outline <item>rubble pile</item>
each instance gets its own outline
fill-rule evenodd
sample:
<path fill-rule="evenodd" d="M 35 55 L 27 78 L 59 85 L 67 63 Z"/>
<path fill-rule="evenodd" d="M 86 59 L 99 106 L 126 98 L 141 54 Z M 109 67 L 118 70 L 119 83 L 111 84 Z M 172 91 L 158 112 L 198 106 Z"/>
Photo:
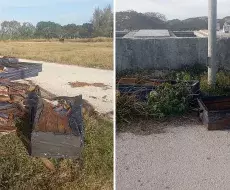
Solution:
<path fill-rule="evenodd" d="M 15 131 L 16 129 L 15 124 L 17 119 L 23 118 L 23 117 L 27 116 L 28 112 L 28 108 L 26 104 L 25 100 L 27 96 L 27 93 L 30 89 L 30 85 L 14 82 L 10 82 L 6 80 L 1 80 L 0 83 L 0 132 L 8 132 Z"/>
<path fill-rule="evenodd" d="M 74 97 L 58 97 L 45 99 L 41 94 L 42 89 L 38 86 L 34 86 L 22 83 L 14 82 L 13 81 L 20 79 L 37 76 L 42 70 L 41 64 L 23 63 L 18 62 L 16 59 L 9 57 L 0 58 L 0 133 L 5 132 L 7 133 L 17 131 L 17 127 L 16 126 L 18 119 L 22 121 L 26 121 L 28 125 L 23 126 L 23 130 L 21 132 L 27 134 L 24 134 L 30 141 L 28 149 L 30 155 L 38 157 L 67 158 L 78 158 L 81 154 L 84 142 L 84 136 L 82 112 L 82 97 L 81 95 Z M 18 129 L 20 132 L 20 126 Z"/>
<path fill-rule="evenodd" d="M 4 79 L 15 80 L 24 79 L 26 78 L 38 76 L 39 72 L 43 71 L 42 70 L 42 64 L 35 63 L 31 63 L 19 62 L 20 61 L 16 58 L 12 57 L 5 57 L 7 56 L 0 58 L 0 78 Z"/>
<path fill-rule="evenodd" d="M 30 90 L 30 85 L 20 83 L 16 82 L 12 82 L 10 81 L 21 79 L 38 76 L 38 73 L 42 71 L 42 65 L 35 63 L 25 63 L 19 62 L 18 58 L 5 56 L 0 59 L 0 132 L 16 131 L 15 125 L 15 121 L 19 118 L 19 119 L 25 116 L 27 116 L 30 111 L 28 106 L 28 102 L 26 99 L 28 95 L 28 91 Z"/>

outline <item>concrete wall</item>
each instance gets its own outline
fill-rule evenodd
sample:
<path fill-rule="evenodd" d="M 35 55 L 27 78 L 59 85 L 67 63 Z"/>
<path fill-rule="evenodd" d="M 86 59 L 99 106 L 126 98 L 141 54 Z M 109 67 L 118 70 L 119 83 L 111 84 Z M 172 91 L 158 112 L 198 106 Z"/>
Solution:
<path fill-rule="evenodd" d="M 208 46 L 208 42 L 207 38 L 176 38 L 171 38 L 145 39 L 128 39 L 116 38 L 116 68 L 118 73 L 121 71 L 125 70 L 146 69 L 178 69 L 184 66 L 192 65 L 198 63 L 202 64 L 206 64 L 207 60 Z M 217 53 L 218 59 L 218 65 L 227 69 L 230 69 L 230 39 L 219 39 L 217 43 L 218 45 L 218 49 Z"/>

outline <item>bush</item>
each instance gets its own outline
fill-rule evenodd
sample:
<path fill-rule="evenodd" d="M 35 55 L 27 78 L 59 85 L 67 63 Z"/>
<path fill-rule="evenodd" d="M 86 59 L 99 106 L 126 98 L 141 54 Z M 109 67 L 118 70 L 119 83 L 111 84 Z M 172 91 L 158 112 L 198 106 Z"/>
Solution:
<path fill-rule="evenodd" d="M 149 97 L 148 100 L 148 111 L 150 116 L 154 116 L 156 118 L 161 118 L 172 115 L 177 115 L 184 114 L 189 108 L 189 104 L 191 99 L 189 95 L 189 91 L 185 83 L 180 83 L 173 85 L 166 83 L 157 88 L 156 92 L 151 92 Z"/>
<path fill-rule="evenodd" d="M 179 83 L 175 85 L 170 84 L 166 83 L 159 86 L 156 91 L 152 91 L 149 96 L 147 102 L 142 102 L 135 97 L 136 96 L 120 95 L 118 92 L 117 94 L 116 113 L 117 123 L 128 122 L 133 119 L 139 117 L 150 117 L 156 119 L 161 119 L 168 116 L 175 115 L 180 115 L 184 113 L 189 110 L 191 97 L 189 96 L 189 92 L 188 88 L 185 83 Z"/>

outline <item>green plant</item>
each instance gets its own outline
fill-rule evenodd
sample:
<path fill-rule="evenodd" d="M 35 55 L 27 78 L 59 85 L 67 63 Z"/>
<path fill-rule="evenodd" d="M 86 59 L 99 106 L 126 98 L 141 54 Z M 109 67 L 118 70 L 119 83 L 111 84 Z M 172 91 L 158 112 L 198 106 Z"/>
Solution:
<path fill-rule="evenodd" d="M 138 117 L 151 117 L 155 119 L 160 119 L 168 116 L 175 115 L 180 115 L 184 113 L 189 110 L 191 97 L 189 94 L 189 89 L 185 83 L 179 83 L 175 85 L 170 84 L 166 83 L 157 87 L 156 91 L 152 91 L 149 96 L 147 102 L 142 101 L 137 99 L 134 95 L 121 95 L 117 94 L 116 113 L 116 117 L 117 123 L 128 122 Z"/>
<path fill-rule="evenodd" d="M 185 113 L 189 108 L 190 97 L 188 88 L 185 83 L 179 83 L 175 85 L 171 85 L 171 84 L 166 83 L 158 87 L 155 93 L 151 93 L 148 99 L 148 109 L 149 115 L 157 118 L 161 118 L 172 115 L 176 115 Z"/>
<path fill-rule="evenodd" d="M 210 87 L 208 84 L 208 79 L 207 74 L 202 75 L 200 80 L 200 84 L 201 90 L 203 93 L 203 94 L 213 96 L 213 95 L 215 96 L 230 95 L 230 74 L 228 72 L 224 71 L 219 71 L 216 76 L 216 86 L 214 87 Z"/>
<path fill-rule="evenodd" d="M 172 71 L 166 76 L 167 79 L 174 80 L 184 81 L 195 80 L 199 80 L 202 75 L 204 74 L 207 69 L 205 65 L 197 64 L 196 64 L 192 66 L 187 66 L 181 69 Z"/>
<path fill-rule="evenodd" d="M 184 67 L 182 70 L 172 71 L 166 75 L 163 79 L 173 80 L 177 80 L 179 83 L 175 85 L 168 84 L 164 84 L 158 87 L 156 91 L 152 91 L 149 96 L 147 102 L 142 102 L 138 100 L 134 97 L 127 96 L 117 96 L 117 122 L 128 122 L 134 118 L 139 117 L 151 117 L 155 119 L 165 118 L 166 116 L 180 115 L 185 113 L 195 106 L 198 105 L 192 101 L 189 90 L 187 86 L 186 81 L 196 80 L 200 80 L 200 89 L 203 95 L 215 95 L 219 96 L 224 95 L 230 95 L 230 72 L 228 71 L 220 70 L 217 74 L 217 79 L 215 88 L 210 87 L 208 84 L 208 76 L 206 71 L 207 69 L 205 65 L 196 64 L 190 67 Z M 143 79 L 146 77 L 150 76 L 150 74 L 155 72 L 149 70 L 141 70 L 135 73 L 129 72 L 120 74 L 122 75 L 116 75 L 119 77 L 123 77 L 124 75 L 128 77 L 135 77 L 139 80 Z"/>

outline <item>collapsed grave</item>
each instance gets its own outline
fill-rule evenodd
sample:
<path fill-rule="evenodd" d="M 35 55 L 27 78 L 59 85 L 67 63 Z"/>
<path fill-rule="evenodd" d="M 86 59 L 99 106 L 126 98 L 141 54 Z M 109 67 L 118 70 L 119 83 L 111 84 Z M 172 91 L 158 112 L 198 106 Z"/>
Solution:
<path fill-rule="evenodd" d="M 230 111 L 230 96 L 214 96 L 206 95 L 201 92 L 200 87 L 199 81 L 178 81 L 168 80 L 148 79 L 126 78 L 122 78 L 117 81 L 117 91 L 122 95 L 134 97 L 139 101 L 143 102 L 145 101 L 149 101 L 150 94 L 155 91 L 159 87 L 163 87 L 160 85 L 167 83 L 171 85 L 175 85 L 180 82 L 183 82 L 190 90 L 190 95 L 192 98 L 192 105 L 197 108 L 199 117 L 204 125 L 207 126 L 208 130 L 230 129 L 230 117 L 229 119 Z M 156 107 L 158 105 L 149 105 Z M 163 106 L 169 106 L 168 104 Z M 170 100 L 173 101 L 175 100 Z M 195 99 L 195 104 L 194 102 Z M 150 113 L 153 114 L 155 113 Z"/>
<path fill-rule="evenodd" d="M 178 83 L 178 81 L 173 80 L 169 80 L 149 79 L 140 79 L 142 80 L 135 78 L 121 78 L 121 79 L 117 81 L 117 90 L 122 94 L 130 95 L 134 94 L 137 98 L 138 99 L 142 100 L 146 100 L 148 95 L 153 91 L 155 91 L 157 87 L 158 87 L 163 84 L 168 83 L 172 85 L 174 85 Z M 200 93 L 200 85 L 199 81 L 186 81 L 187 85 L 192 95 L 199 95 Z"/>
<path fill-rule="evenodd" d="M 28 91 L 30 86 L 18 83 L 8 82 L 2 80 L 1 82 L 0 80 L 0 132 L 7 132 L 14 131 L 16 130 L 15 125 L 15 123 L 17 119 L 25 117 L 27 111 L 24 104 L 23 103 L 26 93 L 27 89 Z"/>
<path fill-rule="evenodd" d="M 36 100 L 34 105 L 32 105 L 31 117 L 32 121 L 31 148 L 31 154 L 34 156 L 44 157 L 61 158 L 72 157 L 74 158 L 79 157 L 83 146 L 83 134 L 82 107 L 82 96 L 72 97 L 58 97 L 51 100 L 44 99 L 38 94 L 36 94 Z"/>
<path fill-rule="evenodd" d="M 41 73 L 41 65 L 37 64 L 26 64 L 15 61 L 15 59 L 3 57 L 5 58 L 0 58 L 0 70 L 1 68 L 0 76 L 3 79 L 0 79 L 0 132 L 18 132 L 17 123 L 24 120 L 26 123 L 23 130 L 30 134 L 25 136 L 29 139 L 28 151 L 32 156 L 57 158 L 70 157 L 74 158 L 79 157 L 83 146 L 83 137 L 82 106 L 82 96 L 72 97 L 66 97 L 46 98 L 42 97 L 42 93 L 40 87 L 38 86 L 14 82 L 12 80 L 27 78 L 33 76 L 37 76 L 40 71 Z"/>
<path fill-rule="evenodd" d="M 207 125 L 208 129 L 210 130 L 229 129 L 230 129 L 230 97 L 228 96 L 215 96 L 211 97 L 202 97 L 198 99 L 199 107 L 200 107 L 199 112 L 200 119 L 202 120 L 203 124 Z"/>

